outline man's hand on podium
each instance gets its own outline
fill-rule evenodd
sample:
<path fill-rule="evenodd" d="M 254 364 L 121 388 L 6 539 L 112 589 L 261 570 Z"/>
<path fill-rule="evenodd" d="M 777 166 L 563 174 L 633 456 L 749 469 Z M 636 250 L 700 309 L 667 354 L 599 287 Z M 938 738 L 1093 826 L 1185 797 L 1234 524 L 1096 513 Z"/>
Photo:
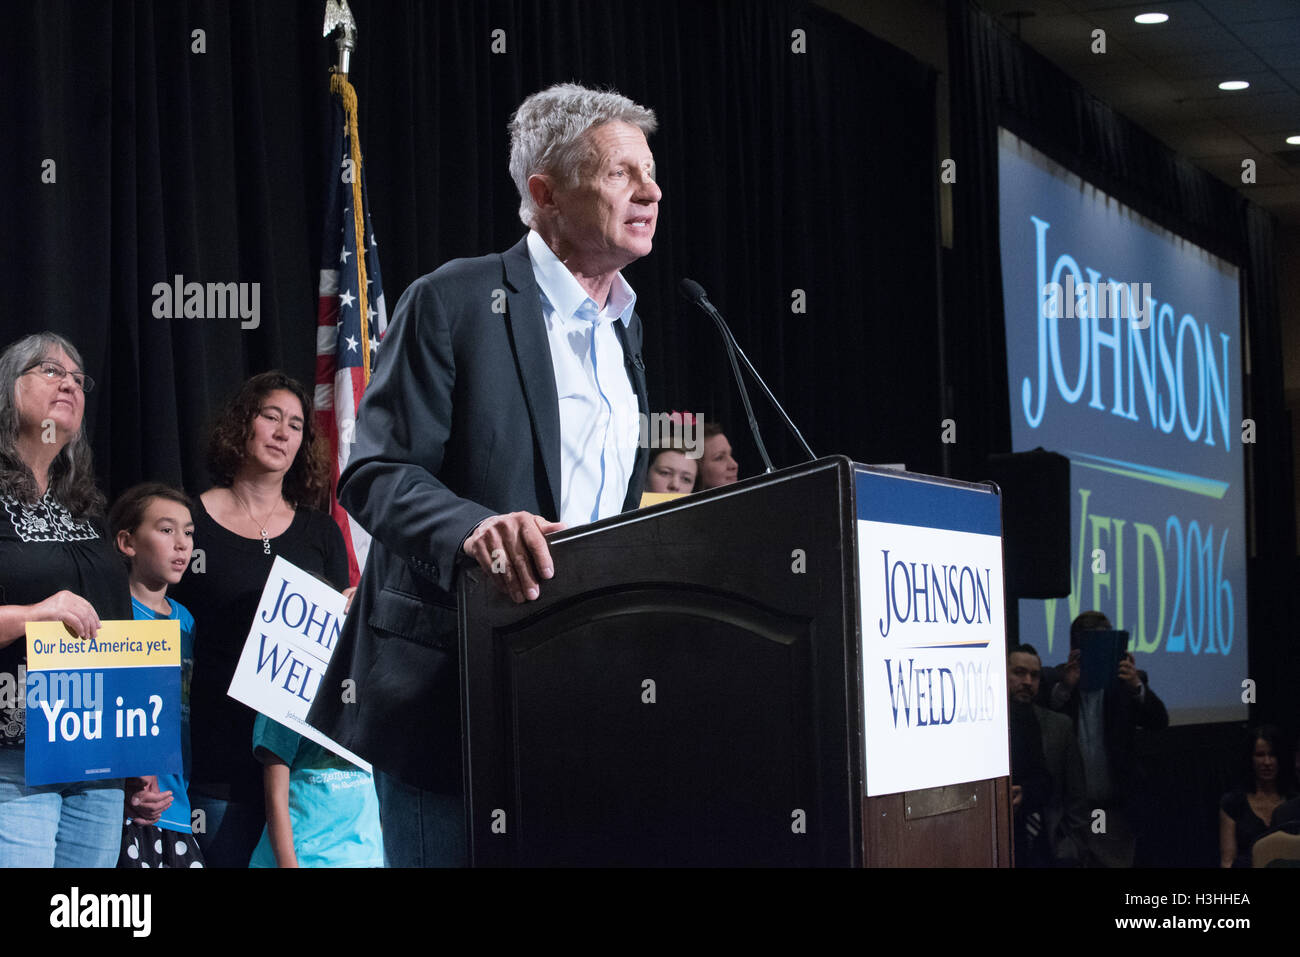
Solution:
<path fill-rule="evenodd" d="M 553 565 L 544 535 L 564 529 L 565 525 L 528 512 L 516 512 L 490 517 L 482 521 L 466 539 L 462 547 L 466 555 L 474 559 L 504 593 L 517 603 L 539 598 L 539 580 L 553 578 Z"/>

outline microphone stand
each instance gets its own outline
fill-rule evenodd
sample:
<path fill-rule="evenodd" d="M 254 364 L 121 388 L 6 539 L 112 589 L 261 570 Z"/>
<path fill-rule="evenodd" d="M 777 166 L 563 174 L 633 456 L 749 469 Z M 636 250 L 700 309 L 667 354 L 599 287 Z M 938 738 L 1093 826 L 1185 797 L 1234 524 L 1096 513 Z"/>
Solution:
<path fill-rule="evenodd" d="M 678 289 L 684 297 L 704 310 L 714 321 L 722 336 L 756 444 L 766 466 L 766 472 L 775 471 L 762 440 L 738 363 L 738 357 L 804 450 L 810 460 L 817 459 L 815 454 L 773 393 L 748 358 L 718 311 L 709 300 L 703 288 L 691 279 L 682 279 Z"/>

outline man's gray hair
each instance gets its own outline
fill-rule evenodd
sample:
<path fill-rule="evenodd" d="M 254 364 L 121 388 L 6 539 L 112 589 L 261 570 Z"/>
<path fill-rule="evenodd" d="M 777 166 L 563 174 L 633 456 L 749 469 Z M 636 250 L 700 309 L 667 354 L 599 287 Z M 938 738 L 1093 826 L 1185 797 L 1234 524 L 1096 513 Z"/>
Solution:
<path fill-rule="evenodd" d="M 578 184 L 583 162 L 591 156 L 587 130 L 608 122 L 619 121 L 638 127 L 647 138 L 658 128 L 654 112 L 613 91 L 600 91 L 565 82 L 528 97 L 519 106 L 510 121 L 511 148 L 509 170 L 521 198 L 519 216 L 526 226 L 532 227 L 537 209 L 528 190 L 528 180 L 531 175 L 541 173 L 555 176 L 565 186 L 571 188 Z"/>

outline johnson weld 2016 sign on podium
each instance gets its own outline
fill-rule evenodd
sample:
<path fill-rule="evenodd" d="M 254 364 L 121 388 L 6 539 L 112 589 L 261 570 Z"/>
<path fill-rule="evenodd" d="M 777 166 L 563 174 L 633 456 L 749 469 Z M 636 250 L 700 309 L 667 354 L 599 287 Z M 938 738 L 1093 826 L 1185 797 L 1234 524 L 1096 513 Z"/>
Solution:
<path fill-rule="evenodd" d="M 1000 502 L 995 492 L 904 473 L 888 474 L 858 470 L 855 477 L 861 642 L 862 690 L 866 793 L 871 796 L 1004 776 L 1009 773 Z"/>

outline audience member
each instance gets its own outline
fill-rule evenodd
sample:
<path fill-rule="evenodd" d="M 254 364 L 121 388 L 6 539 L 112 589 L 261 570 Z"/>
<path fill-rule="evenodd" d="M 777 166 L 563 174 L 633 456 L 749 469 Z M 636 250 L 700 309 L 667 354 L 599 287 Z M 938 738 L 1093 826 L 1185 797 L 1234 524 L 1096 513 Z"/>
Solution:
<path fill-rule="evenodd" d="M 731 447 L 720 425 L 715 422 L 705 422 L 703 429 L 704 435 L 703 454 L 700 459 L 696 483 L 697 491 L 731 484 L 738 481 L 738 465 L 731 453 Z"/>
<path fill-rule="evenodd" d="M 699 467 L 699 459 L 690 457 L 682 443 L 674 441 L 673 446 L 659 450 L 651 460 L 648 472 L 646 488 L 647 492 L 689 493 L 693 491 Z"/>
<path fill-rule="evenodd" d="M 254 725 L 253 750 L 263 764 L 267 817 L 266 826 L 250 862 L 250 867 L 337 867 L 376 868 L 385 866 L 378 800 L 372 774 L 260 713 Z"/>
<path fill-rule="evenodd" d="M 1084 767 L 1089 819 L 1088 841 L 1091 860 L 1101 866 L 1132 867 L 1135 858 L 1136 844 L 1132 804 L 1141 776 L 1136 750 L 1137 729 L 1163 729 L 1169 725 L 1166 707 L 1149 687 L 1146 673 L 1137 669 L 1133 655 L 1125 651 L 1109 686 L 1089 691 L 1080 689 L 1082 637 L 1089 631 L 1112 629 L 1105 615 L 1094 610 L 1080 614 L 1070 625 L 1070 656 L 1065 664 L 1044 671 L 1039 703 L 1068 715 L 1073 722 Z"/>
<path fill-rule="evenodd" d="M 221 414 L 209 440 L 208 469 L 215 484 L 195 501 L 195 547 L 203 551 L 203 562 L 194 561 L 174 592 L 192 612 L 196 623 L 191 719 L 193 765 L 190 797 L 203 822 L 194 829 L 209 867 L 247 867 L 266 821 L 262 768 L 250 750 L 255 712 L 226 694 L 276 555 L 344 590 L 347 585 L 347 559 L 341 532 L 329 516 L 317 509 L 325 504 L 331 475 L 325 446 L 315 441 L 311 396 L 297 381 L 275 370 L 249 378 Z"/>
<path fill-rule="evenodd" d="M 126 558 L 135 620 L 173 620 L 179 623 L 180 645 L 182 773 L 127 778 L 125 816 L 118 866 L 124 868 L 203 867 L 202 853 L 192 833 L 191 810 L 187 788 L 191 764 L 189 725 L 189 694 L 193 663 L 193 617 L 183 605 L 166 594 L 169 586 L 178 583 L 190 561 L 193 545 L 192 503 L 184 493 L 161 483 L 147 483 L 134 486 L 122 494 L 109 512 L 109 528 L 119 552 Z"/>
<path fill-rule="evenodd" d="M 1077 866 L 1082 862 L 1087 824 L 1082 763 L 1070 719 L 1036 704 L 1042 666 L 1037 651 L 1031 644 L 1014 645 L 1008 656 L 1009 720 L 1012 785 L 1019 793 L 1014 822 L 1015 858 L 1018 867 Z"/>
<path fill-rule="evenodd" d="M 1245 753 L 1250 766 L 1242 772 L 1243 787 L 1229 792 L 1220 801 L 1219 823 L 1220 867 L 1251 867 L 1251 847 L 1255 840 L 1271 827 L 1290 817 L 1289 813 L 1277 814 L 1285 802 L 1294 797 L 1289 759 L 1280 730 L 1272 725 L 1262 725 L 1249 731 Z"/>
<path fill-rule="evenodd" d="M 25 765 L 26 622 L 61 622 L 72 636 L 97 637 L 101 620 L 129 619 L 131 606 L 126 573 L 102 523 L 104 497 L 96 486 L 90 445 L 83 430 L 86 394 L 94 387 L 73 344 L 48 331 L 19 339 L 0 354 L 0 793 L 0 867 L 112 867 L 117 860 L 122 825 L 122 781 L 117 779 L 27 787 Z"/>

